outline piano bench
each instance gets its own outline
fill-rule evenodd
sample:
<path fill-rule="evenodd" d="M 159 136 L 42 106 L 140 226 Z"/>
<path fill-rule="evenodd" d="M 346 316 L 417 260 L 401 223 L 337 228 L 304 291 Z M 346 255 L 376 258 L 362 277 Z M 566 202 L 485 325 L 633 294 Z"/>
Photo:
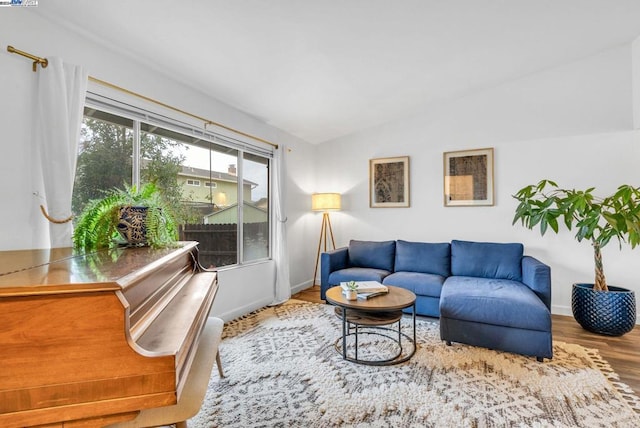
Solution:
<path fill-rule="evenodd" d="M 120 423 L 110 425 L 106 428 L 143 428 L 163 426 L 176 424 L 176 428 L 186 428 L 186 420 L 196 415 L 200 409 L 206 393 L 213 366 L 215 359 L 220 377 L 224 377 L 218 350 L 224 323 L 221 319 L 209 316 L 203 330 L 196 354 L 180 397 L 177 404 L 169 406 L 142 410 L 135 419 Z"/>

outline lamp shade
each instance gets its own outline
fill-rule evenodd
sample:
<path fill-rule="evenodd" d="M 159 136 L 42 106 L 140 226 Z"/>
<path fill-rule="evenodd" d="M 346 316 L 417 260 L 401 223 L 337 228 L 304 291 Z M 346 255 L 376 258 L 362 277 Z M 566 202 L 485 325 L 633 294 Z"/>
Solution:
<path fill-rule="evenodd" d="M 313 193 L 312 196 L 312 210 L 316 211 L 341 210 L 341 195 L 338 193 Z"/>

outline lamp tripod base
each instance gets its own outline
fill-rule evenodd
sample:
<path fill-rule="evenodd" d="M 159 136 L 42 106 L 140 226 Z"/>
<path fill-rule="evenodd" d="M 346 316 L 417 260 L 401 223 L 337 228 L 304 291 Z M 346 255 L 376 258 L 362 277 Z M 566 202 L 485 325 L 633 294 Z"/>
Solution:
<path fill-rule="evenodd" d="M 315 266 L 313 280 L 313 285 L 318 285 L 316 279 L 319 261 L 320 261 L 321 248 L 323 248 L 323 252 L 326 252 L 328 248 L 328 240 L 330 236 L 332 250 L 335 249 L 335 244 L 334 237 L 330 220 L 329 213 L 327 212 L 323 212 L 323 217 L 318 246 Z M 326 234 L 328 230 L 329 234 Z"/>

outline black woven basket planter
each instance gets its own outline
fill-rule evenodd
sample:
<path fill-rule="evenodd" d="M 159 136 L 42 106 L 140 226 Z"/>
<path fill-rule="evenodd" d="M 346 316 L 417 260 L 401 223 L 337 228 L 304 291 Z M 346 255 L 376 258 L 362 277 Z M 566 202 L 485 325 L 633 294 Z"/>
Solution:
<path fill-rule="evenodd" d="M 595 333 L 612 336 L 620 336 L 630 331 L 634 328 L 636 320 L 636 304 L 634 292 L 620 287 L 609 286 L 609 291 L 593 291 L 593 284 L 574 284 L 572 291 L 572 310 L 575 320 L 585 329 Z"/>

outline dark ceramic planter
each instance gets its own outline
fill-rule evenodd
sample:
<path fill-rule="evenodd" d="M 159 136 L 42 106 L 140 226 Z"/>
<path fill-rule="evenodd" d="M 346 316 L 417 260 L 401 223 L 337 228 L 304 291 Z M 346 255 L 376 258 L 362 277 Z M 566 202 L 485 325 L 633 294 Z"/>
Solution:
<path fill-rule="evenodd" d="M 117 229 L 122 238 L 127 241 L 127 244 L 131 246 L 137 246 L 146 245 L 147 241 L 146 232 L 146 220 L 148 207 L 132 206 L 124 206 L 120 208 L 119 215 L 119 222 Z"/>
<path fill-rule="evenodd" d="M 573 284 L 572 295 L 572 309 L 575 320 L 585 329 L 595 333 L 612 336 L 620 336 L 630 331 L 634 328 L 636 320 L 636 304 L 634 292 L 620 287 L 609 286 L 609 291 L 593 291 L 593 284 Z"/>

